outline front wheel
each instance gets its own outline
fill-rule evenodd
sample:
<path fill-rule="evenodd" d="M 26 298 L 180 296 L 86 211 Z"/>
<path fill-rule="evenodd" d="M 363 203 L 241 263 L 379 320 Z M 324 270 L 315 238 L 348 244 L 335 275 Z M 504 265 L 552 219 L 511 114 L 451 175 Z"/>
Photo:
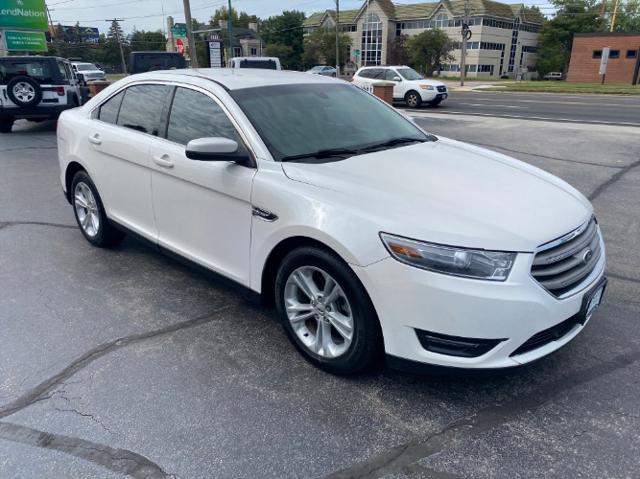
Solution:
<path fill-rule="evenodd" d="M 405 96 L 405 101 L 408 107 L 411 108 L 419 108 L 422 102 L 422 100 L 420 96 L 417 92 L 413 91 L 409 91 Z"/>
<path fill-rule="evenodd" d="M 120 243 L 125 235 L 111 224 L 106 216 L 103 204 L 95 186 L 88 174 L 84 171 L 80 171 L 74 176 L 71 187 L 71 197 L 75 215 L 78 224 L 83 234 L 88 241 L 95 246 L 100 247 L 109 247 L 114 246 Z"/>
<path fill-rule="evenodd" d="M 351 269 L 337 255 L 316 247 L 303 247 L 293 251 L 285 257 L 277 274 L 275 292 L 277 310 L 288 337 L 305 358 L 315 365 L 331 373 L 343 375 L 358 373 L 373 366 L 382 349 L 382 336 L 377 316 L 366 291 Z"/>

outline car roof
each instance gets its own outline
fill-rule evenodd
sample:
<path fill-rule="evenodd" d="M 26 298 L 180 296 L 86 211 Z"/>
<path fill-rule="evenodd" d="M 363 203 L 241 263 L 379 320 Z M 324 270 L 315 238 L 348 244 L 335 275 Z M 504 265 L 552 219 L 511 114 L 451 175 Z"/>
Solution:
<path fill-rule="evenodd" d="M 405 65 L 382 65 L 378 66 L 368 66 L 360 68 L 363 70 L 366 69 L 376 69 L 395 68 L 410 68 Z"/>
<path fill-rule="evenodd" d="M 16 61 L 16 60 L 20 61 L 49 60 L 53 60 L 68 61 L 67 59 L 60 57 L 54 56 L 32 55 L 25 55 L 21 56 L 12 56 L 0 57 L 0 61 Z"/>
<path fill-rule="evenodd" d="M 235 90 L 254 87 L 284 85 L 289 84 L 328 83 L 343 82 L 332 78 L 312 75 L 300 72 L 277 70 L 254 69 L 210 68 L 202 68 L 200 69 L 186 69 L 162 70 L 134 75 L 127 77 L 128 81 L 161 79 L 165 80 L 195 82 L 202 80 L 210 80 L 222 86 L 228 90 Z"/>

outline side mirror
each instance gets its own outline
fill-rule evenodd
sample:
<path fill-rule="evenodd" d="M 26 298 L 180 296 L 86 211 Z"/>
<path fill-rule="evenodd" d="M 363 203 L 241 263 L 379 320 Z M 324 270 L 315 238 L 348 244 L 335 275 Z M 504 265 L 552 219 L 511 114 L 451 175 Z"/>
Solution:
<path fill-rule="evenodd" d="M 400 82 L 402 81 L 401 77 L 397 76 L 394 76 L 393 79 L 394 82 Z"/>
<path fill-rule="evenodd" d="M 239 146 L 237 142 L 228 138 L 218 137 L 210 137 L 208 138 L 201 138 L 192 140 L 187 144 L 185 153 L 187 158 L 200 161 L 230 161 L 238 163 L 246 163 L 249 159 L 247 154 L 239 151 Z"/>

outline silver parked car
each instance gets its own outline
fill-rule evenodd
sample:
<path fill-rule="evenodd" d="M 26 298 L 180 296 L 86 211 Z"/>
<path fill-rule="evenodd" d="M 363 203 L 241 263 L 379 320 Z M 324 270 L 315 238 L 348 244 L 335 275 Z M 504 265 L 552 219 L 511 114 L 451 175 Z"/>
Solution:
<path fill-rule="evenodd" d="M 315 74 L 332 77 L 336 77 L 337 75 L 337 71 L 335 67 L 324 65 L 317 65 L 306 72 L 308 73 Z"/>

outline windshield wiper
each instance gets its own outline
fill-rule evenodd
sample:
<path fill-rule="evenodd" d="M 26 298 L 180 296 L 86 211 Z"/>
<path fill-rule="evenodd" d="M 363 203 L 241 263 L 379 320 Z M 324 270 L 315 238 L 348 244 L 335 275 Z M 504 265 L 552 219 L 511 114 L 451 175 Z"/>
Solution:
<path fill-rule="evenodd" d="M 366 147 L 360 150 L 365 152 L 369 152 L 394 146 L 398 145 L 405 144 L 420 142 L 420 143 L 425 142 L 430 140 L 425 138 L 399 137 L 377 144 Z"/>
<path fill-rule="evenodd" d="M 310 158 L 315 158 L 320 159 L 336 157 L 346 157 L 352 155 L 358 154 L 361 152 L 358 150 L 343 148 L 334 148 L 332 149 L 328 149 L 320 150 L 315 152 L 295 155 L 291 155 L 283 157 L 280 161 L 284 162 Z"/>

